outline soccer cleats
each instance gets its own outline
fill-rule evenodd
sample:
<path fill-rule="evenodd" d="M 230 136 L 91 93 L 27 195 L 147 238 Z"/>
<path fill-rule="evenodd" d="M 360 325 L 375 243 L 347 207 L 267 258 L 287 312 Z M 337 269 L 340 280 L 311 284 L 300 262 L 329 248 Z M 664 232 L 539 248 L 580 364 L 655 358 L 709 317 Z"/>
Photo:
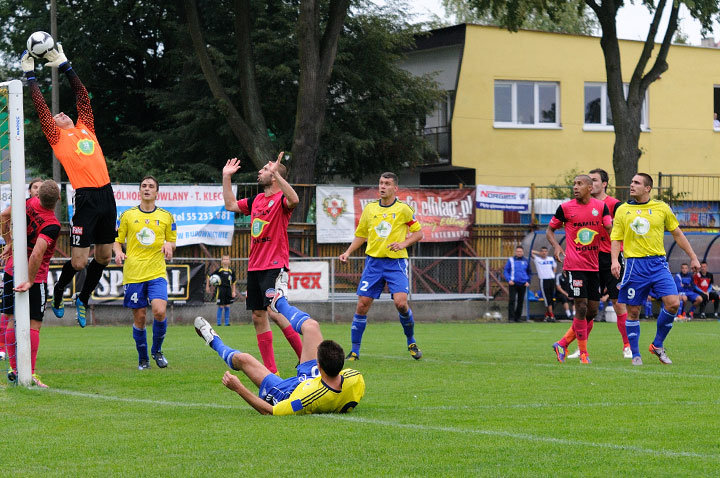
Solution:
<path fill-rule="evenodd" d="M 77 316 L 77 321 L 80 327 L 83 328 L 86 326 L 86 318 L 87 308 L 86 304 L 81 301 L 78 296 L 75 301 Z"/>
<path fill-rule="evenodd" d="M 585 364 L 590 364 L 591 362 L 587 353 L 581 353 L 580 356 L 580 363 Z"/>
<path fill-rule="evenodd" d="M 36 386 L 40 388 L 49 388 L 47 385 L 42 382 L 38 374 L 32 374 L 32 381 L 34 384 Z"/>
<path fill-rule="evenodd" d="M 632 352 L 630 347 L 628 346 L 627 346 L 623 348 L 623 358 L 630 359 L 632 358 Z"/>
<path fill-rule="evenodd" d="M 642 366 L 643 364 L 642 358 L 639 356 L 635 357 L 632 357 L 632 365 L 635 366 Z"/>
<path fill-rule="evenodd" d="M 556 354 L 557 360 L 562 363 L 564 363 L 566 358 L 566 349 L 558 343 L 557 342 L 552 345 L 552 347 Z"/>
<path fill-rule="evenodd" d="M 54 294 L 51 307 L 54 314 L 58 318 L 62 318 L 65 312 L 64 307 L 63 295 L 62 291 L 58 291 L 57 289 L 54 289 Z"/>
<path fill-rule="evenodd" d="M 159 368 L 165 368 L 168 366 L 168 362 L 161 351 L 152 354 L 152 358 L 154 359 L 156 363 Z"/>
<path fill-rule="evenodd" d="M 143 370 L 148 370 L 152 367 L 151 366 L 148 360 L 142 360 L 144 361 L 140 361 L 138 366 L 138 370 L 142 371 Z"/>
<path fill-rule="evenodd" d="M 662 364 L 672 364 L 672 362 L 666 354 L 664 347 L 656 347 L 651 343 L 649 347 L 650 352 L 656 355 Z"/>
<path fill-rule="evenodd" d="M 271 310 L 277 313 L 279 313 L 276 306 L 277 301 L 282 297 L 287 297 L 287 292 L 289 276 L 288 272 L 283 268 L 282 268 L 275 282 L 274 290 L 270 290 L 266 291 L 268 295 L 272 293 L 274 294 L 271 301 L 270 306 Z"/>
<path fill-rule="evenodd" d="M 346 357 L 346 360 L 349 361 L 357 361 L 359 360 L 359 356 L 358 354 L 354 352 L 350 352 Z"/>
<path fill-rule="evenodd" d="M 197 334 L 204 339 L 208 346 L 218 334 L 214 330 L 208 321 L 199 316 L 194 319 L 194 326 Z"/>
<path fill-rule="evenodd" d="M 423 355 L 419 348 L 417 347 L 416 343 L 413 343 L 408 346 L 408 350 L 410 354 L 413 359 L 417 360 L 421 359 Z"/>

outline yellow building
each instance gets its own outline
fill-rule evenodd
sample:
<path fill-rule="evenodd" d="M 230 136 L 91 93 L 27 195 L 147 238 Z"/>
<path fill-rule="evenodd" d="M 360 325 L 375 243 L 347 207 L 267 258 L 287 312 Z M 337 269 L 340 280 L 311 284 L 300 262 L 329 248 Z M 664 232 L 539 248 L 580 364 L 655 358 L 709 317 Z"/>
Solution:
<path fill-rule="evenodd" d="M 452 183 L 528 186 L 532 183 L 541 186 L 557 183 L 560 177 L 571 170 L 587 171 L 599 167 L 612 174 L 613 127 L 605 89 L 605 66 L 599 38 L 575 35 L 529 31 L 510 32 L 502 28 L 474 25 L 459 25 L 432 31 L 429 36 L 418 40 L 416 50 L 409 54 L 403 67 L 416 74 L 435 72 L 441 88 L 448 91 L 448 98 L 427 121 L 426 137 L 436 142 L 441 158 L 438 164 L 424 168 L 420 181 L 425 184 Z M 652 174 L 720 174 L 720 123 L 713 123 L 713 112 L 720 112 L 720 49 L 673 45 L 668 54 L 669 70 L 649 88 L 644 107 L 639 170 Z M 637 41 L 620 41 L 623 79 L 628 83 L 643 45 Z"/>

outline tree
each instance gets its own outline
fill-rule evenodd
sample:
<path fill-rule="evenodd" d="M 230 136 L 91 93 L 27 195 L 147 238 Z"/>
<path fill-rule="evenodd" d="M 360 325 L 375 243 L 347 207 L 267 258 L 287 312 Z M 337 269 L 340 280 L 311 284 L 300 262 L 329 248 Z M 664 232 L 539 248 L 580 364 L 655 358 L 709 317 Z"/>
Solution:
<path fill-rule="evenodd" d="M 637 172 L 639 159 L 642 153 L 639 144 L 642 103 L 649 86 L 668 70 L 667 55 L 678 26 L 678 13 L 681 5 L 685 5 L 693 18 L 699 20 L 704 32 L 712 30 L 713 17 L 717 15 L 720 7 L 717 1 L 705 0 L 672 1 L 668 4 L 667 0 L 641 0 L 653 15 L 642 51 L 633 71 L 626 95 L 622 78 L 620 49 L 617 34 L 616 17 L 618 10 L 624 6 L 624 0 L 575 0 L 568 2 L 560 0 L 469 0 L 468 4 L 480 14 L 490 14 L 511 31 L 517 31 L 526 16 L 547 14 L 553 20 L 567 3 L 573 3 L 581 13 L 583 3 L 591 9 L 597 18 L 601 29 L 600 45 L 603 50 L 607 82 L 607 89 L 615 131 L 615 140 L 613 152 L 613 163 L 616 185 L 627 185 Z M 662 14 L 668 8 L 669 13 L 662 42 L 650 67 L 650 62 L 655 46 L 655 38 L 660 28 Z"/>
<path fill-rule="evenodd" d="M 315 163 L 325 116 L 327 89 L 336 55 L 338 42 L 350 3 L 350 0 L 330 0 L 326 10 L 321 9 L 321 2 L 317 0 L 304 0 L 299 3 L 299 12 L 296 31 L 299 57 L 299 72 L 298 91 L 292 152 L 293 164 L 290 177 L 293 182 L 310 183 L 314 181 Z M 196 0 L 183 0 L 182 4 L 194 50 L 200 62 L 204 75 L 232 130 L 247 154 L 257 168 L 261 168 L 273 155 L 262 110 L 260 97 L 255 80 L 251 35 L 251 16 L 253 12 L 250 0 L 233 0 L 232 5 L 237 62 L 240 70 L 240 96 L 242 100 L 242 114 L 237 110 L 226 91 L 209 57 L 207 45 L 204 40 Z"/>
<path fill-rule="evenodd" d="M 558 6 L 552 17 L 547 11 L 529 12 L 522 19 L 518 28 L 552 32 L 587 35 L 591 35 L 598 29 L 598 24 L 591 10 L 583 4 L 578 4 L 574 2 L 566 2 Z M 485 25 L 502 25 L 502 19 L 495 18 L 489 11 L 481 14 L 465 0 L 443 0 L 442 3 L 447 15 L 454 15 L 459 23 L 477 23 Z"/>

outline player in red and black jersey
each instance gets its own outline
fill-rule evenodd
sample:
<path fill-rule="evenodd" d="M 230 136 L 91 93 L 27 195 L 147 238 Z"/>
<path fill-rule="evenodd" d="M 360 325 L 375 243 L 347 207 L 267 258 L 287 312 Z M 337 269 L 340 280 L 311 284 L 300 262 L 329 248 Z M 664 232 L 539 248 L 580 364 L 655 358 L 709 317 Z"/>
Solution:
<path fill-rule="evenodd" d="M 546 236 L 554 248 L 556 260 L 562 261 L 561 255 L 565 255 L 564 270 L 568 271 L 576 309 L 576 316 L 573 320 L 573 329 L 577 337 L 580 350 L 581 363 L 589 363 L 587 351 L 587 335 L 597 311 L 600 294 L 599 262 L 598 258 L 600 233 L 604 229 L 609 232 L 612 226 L 612 219 L 605 203 L 591 196 L 592 180 L 588 175 L 580 175 L 575 178 L 573 188 L 575 199 L 564 203 L 559 206 L 546 231 Z M 565 252 L 556 240 L 554 231 L 564 227 L 566 234 L 566 249 Z M 556 342 L 553 346 L 559 361 L 564 362 L 566 345 Z"/>
<path fill-rule="evenodd" d="M 33 59 L 26 50 L 20 60 L 43 131 L 56 156 L 64 168 L 75 191 L 75 210 L 71 223 L 71 261 L 65 263 L 61 274 L 54 288 L 53 311 L 58 318 L 64 316 L 63 297 L 65 289 L 76 273 L 87 266 L 86 277 L 82 288 L 75 301 L 78 323 L 84 328 L 86 321 L 86 308 L 90 295 L 97 285 L 111 257 L 113 244 L 115 240 L 116 206 L 105 159 L 95 134 L 94 118 L 87 91 L 65 56 L 62 46 L 58 44 L 56 48 L 45 53 L 46 66 L 55 67 L 67 77 L 75 95 L 78 114 L 77 125 L 63 112 L 52 117 L 35 78 Z M 95 245 L 93 262 L 87 264 L 91 244 Z"/>
<path fill-rule="evenodd" d="M 268 319 L 268 315 L 282 330 L 286 338 L 300 359 L 302 349 L 302 342 L 298 334 L 283 315 L 268 309 L 273 296 L 266 293 L 269 289 L 274 289 L 276 280 L 281 279 L 289 263 L 289 247 L 287 229 L 292 211 L 300 201 L 298 195 L 286 179 L 287 169 L 280 163 L 285 152 L 281 152 L 276 161 L 269 161 L 258 173 L 258 184 L 265 190 L 254 197 L 244 198 L 238 201 L 232 191 L 232 175 L 240 169 L 240 161 L 236 158 L 229 159 L 223 169 L 223 193 L 226 210 L 251 215 L 251 245 L 249 258 L 246 309 L 252 311 L 253 323 L 255 327 L 259 349 L 264 365 L 273 373 L 277 372 L 274 355 L 272 332 Z"/>
<path fill-rule="evenodd" d="M 35 366 L 39 342 L 39 335 L 45 308 L 47 293 L 47 279 L 50 259 L 52 258 L 60 231 L 60 224 L 54 213 L 55 206 L 60 197 L 60 191 L 56 182 L 47 179 L 40 187 L 38 196 L 29 198 L 26 202 L 27 230 L 28 280 L 18 284 L 14 284 L 14 273 L 13 260 L 8 251 L 2 254 L 8 257 L 4 270 L 2 312 L 9 320 L 5 336 L 5 340 L 11 367 L 8 377 L 12 382 L 16 377 L 16 343 L 13 317 L 14 313 L 14 291 L 22 292 L 29 291 L 31 360 L 33 380 L 37 386 L 46 387 L 35 373 Z M 11 246 L 11 237 L 12 231 L 8 228 L 3 228 L 3 237 L 6 242 L 6 248 Z M 6 210 L 1 213 L 3 224 L 9 224 L 11 212 Z"/>

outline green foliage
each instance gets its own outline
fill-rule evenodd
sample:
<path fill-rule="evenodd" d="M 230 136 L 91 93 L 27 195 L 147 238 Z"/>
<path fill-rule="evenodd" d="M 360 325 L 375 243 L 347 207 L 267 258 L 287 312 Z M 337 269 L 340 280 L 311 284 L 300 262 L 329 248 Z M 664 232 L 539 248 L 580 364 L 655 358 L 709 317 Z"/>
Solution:
<path fill-rule="evenodd" d="M 419 363 L 410 359 L 397 321 L 370 323 L 364 335 L 361 361 L 347 364 L 365 374 L 366 395 L 354 411 L 344 416 L 262 417 L 220 382 L 227 367 L 188 325 L 169 325 L 163 349 L 170 363 L 166 369 L 137 370 L 137 355 L 130 335 L 129 314 L 127 326 L 85 328 L 43 326 L 36 368 L 49 389 L 0 388 L 6 425 L 2 441 L 13 449 L 8 475 L 28 477 L 85 476 L 324 476 L 330 473 L 340 476 L 559 476 L 572 466 L 590 476 L 714 476 L 720 456 L 717 434 L 717 398 L 718 372 L 717 322 L 676 323 L 666 342 L 673 366 L 663 366 L 646 349 L 655 332 L 655 321 L 641 322 L 643 367 L 634 367 L 621 356 L 621 341 L 615 324 L 596 323 L 588 345 L 593 364 L 582 365 L 572 360 L 558 364 L 550 345 L 566 331 L 569 323 L 545 324 L 416 323 L 417 338 L 425 356 Z M 227 345 L 258 355 L 253 326 L 235 324 L 217 330 Z M 276 341 L 275 355 L 282 377 L 293 373 L 297 358 L 285 342 Z M 323 335 L 349 348 L 350 325 L 322 323 Z"/>
<path fill-rule="evenodd" d="M 591 11 L 586 5 L 584 1 L 574 0 L 576 1 L 561 2 L 546 10 L 535 10 L 531 8 L 524 10 L 517 28 L 553 32 L 590 35 L 596 32 L 598 28 L 598 23 Z M 508 20 L 507 15 L 500 11 L 496 12 L 491 9 L 479 11 L 473 7 L 472 3 L 464 0 L 443 0 L 442 3 L 447 14 L 454 15 L 459 23 L 477 23 L 487 25 L 495 25 L 504 26 Z"/>
<path fill-rule="evenodd" d="M 556 180 L 556 181 L 548 186 L 549 190 L 549 199 L 564 199 L 573 197 L 573 192 L 572 190 L 575 178 L 580 174 L 585 174 L 576 168 L 574 168 L 561 174 Z"/>
<path fill-rule="evenodd" d="M 218 182 L 226 159 L 237 156 L 243 160 L 244 179 L 255 180 L 255 170 L 223 116 L 223 106 L 212 97 L 201 71 L 175 2 L 137 2 L 130 0 L 77 0 L 71 4 L 58 2 L 59 37 L 75 70 L 91 93 L 98 137 L 107 161 L 113 182 L 135 181 L 149 172 L 163 181 Z M 328 109 L 315 172 L 319 179 L 338 173 L 347 178 L 394 168 L 400 163 L 411 165 L 421 162 L 428 152 L 426 143 L 417 136 L 417 125 L 432 110 L 438 94 L 430 78 L 415 78 L 398 68 L 397 63 L 419 29 L 406 23 L 403 12 L 392 12 L 359 2 L 349 15 L 341 39 L 327 100 Z M 293 140 L 297 105 L 299 69 L 297 37 L 298 1 L 252 1 L 252 38 L 256 78 L 267 125 L 277 149 L 289 150 Z M 213 63 L 233 103 L 242 111 L 231 1 L 198 0 L 198 9 Z M 17 60 L 31 31 L 50 29 L 47 2 L 36 0 L 6 0 L 0 6 L 0 46 L 0 62 L 18 68 Z M 51 150 L 40 130 L 32 103 L 27 95 L 25 115 L 30 121 L 26 134 L 28 164 L 40 174 L 51 174 Z M 60 76 L 61 109 L 74 117 L 74 101 L 66 80 Z M 38 70 L 38 78 L 49 104 L 50 100 L 50 70 Z"/>

